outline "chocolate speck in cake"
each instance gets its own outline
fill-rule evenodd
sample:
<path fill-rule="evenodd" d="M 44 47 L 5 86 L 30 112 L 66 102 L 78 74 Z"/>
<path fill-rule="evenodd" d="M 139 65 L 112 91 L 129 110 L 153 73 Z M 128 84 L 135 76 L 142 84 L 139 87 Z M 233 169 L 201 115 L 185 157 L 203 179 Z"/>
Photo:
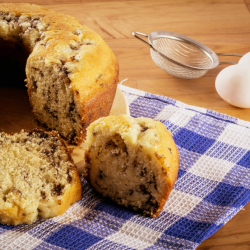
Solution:
<path fill-rule="evenodd" d="M 150 194 L 147 189 L 145 185 L 141 184 L 139 187 L 141 194 L 142 192 L 145 196 L 146 195 Z"/>
<path fill-rule="evenodd" d="M 37 81 L 35 80 L 33 76 L 32 75 L 31 82 L 31 90 L 33 91 L 37 91 L 37 86 L 38 88 L 37 84 Z"/>
<path fill-rule="evenodd" d="M 170 147 L 168 148 L 171 154 L 172 154 L 172 149 Z"/>
<path fill-rule="evenodd" d="M 67 179 L 68 183 L 71 183 L 72 182 L 72 178 L 68 173 L 68 175 Z"/>
<path fill-rule="evenodd" d="M 50 153 L 51 152 L 47 149 L 43 149 L 42 152 L 44 154 L 48 156 Z"/>
<path fill-rule="evenodd" d="M 111 140 L 107 142 L 105 146 L 105 149 L 112 149 L 116 147 L 116 144 Z"/>
<path fill-rule="evenodd" d="M 73 143 L 74 139 L 77 139 L 75 138 L 77 134 L 75 129 L 74 131 L 73 129 L 73 133 L 72 131 L 68 136 L 67 134 L 67 138 L 69 138 L 69 142 L 72 143 Z"/>
<path fill-rule="evenodd" d="M 147 169 L 143 166 L 142 166 L 140 174 L 141 177 L 145 177 L 147 174 Z"/>
<path fill-rule="evenodd" d="M 148 130 L 148 127 L 146 126 L 141 125 L 141 133 L 146 132 L 144 131 Z"/>
<path fill-rule="evenodd" d="M 154 154 L 158 160 L 163 159 L 161 158 L 165 158 L 163 154 L 158 154 L 156 151 Z"/>
<path fill-rule="evenodd" d="M 133 194 L 134 190 L 129 190 L 127 195 L 130 196 Z"/>
<path fill-rule="evenodd" d="M 106 177 L 105 173 L 101 170 L 99 172 L 99 179 L 101 180 L 105 178 Z"/>
<path fill-rule="evenodd" d="M 156 200 L 151 194 L 147 201 L 145 205 L 149 206 L 150 207 L 151 207 L 152 212 L 155 213 L 156 213 L 157 209 L 159 208 L 159 204 Z"/>
<path fill-rule="evenodd" d="M 46 193 L 43 191 L 41 191 L 40 194 L 41 198 L 44 199 L 46 198 Z"/>
<path fill-rule="evenodd" d="M 56 145 L 52 144 L 50 144 L 50 149 L 51 153 L 54 153 L 56 150 Z"/>
<path fill-rule="evenodd" d="M 44 138 L 44 139 L 48 138 L 48 134 L 42 131 L 37 132 L 39 133 L 33 134 L 37 137 L 40 138 Z M 30 134 L 34 133 L 32 131 L 31 130 Z"/>
<path fill-rule="evenodd" d="M 157 189 L 158 191 L 157 185 L 156 178 L 154 174 L 150 176 L 149 184 L 153 185 L 156 191 Z"/>
<path fill-rule="evenodd" d="M 54 196 L 60 196 L 62 193 L 63 188 L 65 187 L 60 184 L 54 184 L 54 186 L 52 190 L 51 191 L 51 195 Z"/>

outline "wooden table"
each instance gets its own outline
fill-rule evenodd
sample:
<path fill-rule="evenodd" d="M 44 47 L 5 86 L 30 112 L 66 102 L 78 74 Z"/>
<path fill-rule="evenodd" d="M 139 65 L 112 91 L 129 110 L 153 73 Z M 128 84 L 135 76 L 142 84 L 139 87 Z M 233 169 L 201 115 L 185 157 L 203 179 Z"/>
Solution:
<path fill-rule="evenodd" d="M 149 47 L 132 36 L 132 31 L 139 31 L 147 34 L 152 31 L 159 30 L 165 30 L 183 34 L 191 37 L 205 44 L 216 52 L 240 53 L 244 54 L 250 51 L 250 0 L 208 0 L 204 1 L 188 0 L 136 0 L 132 1 L 110 0 L 34 0 L 28 2 L 44 5 L 44 7 L 76 17 L 83 24 L 87 25 L 101 35 L 113 50 L 117 57 L 120 65 L 120 80 L 129 79 L 123 84 L 128 86 L 156 94 L 164 95 L 189 104 L 198 106 L 224 113 L 250 122 L 250 109 L 243 109 L 234 107 L 225 102 L 220 98 L 215 89 L 215 77 L 226 65 L 221 65 L 210 71 L 202 78 L 191 80 L 178 79 L 166 73 L 156 66 L 149 55 Z M 25 88 L 9 88 L 5 86 L 0 88 L 0 110 L 1 116 L 0 129 L 9 132 L 16 132 L 23 128 L 32 128 L 36 126 L 33 121 Z M 216 233 L 200 245 L 197 249 L 228 249 L 250 249 L 250 203 L 230 221 Z M 228 60 L 237 60 L 240 58 L 228 58 Z M 24 2 L 17 0 L 11 1 L 12 2 Z"/>

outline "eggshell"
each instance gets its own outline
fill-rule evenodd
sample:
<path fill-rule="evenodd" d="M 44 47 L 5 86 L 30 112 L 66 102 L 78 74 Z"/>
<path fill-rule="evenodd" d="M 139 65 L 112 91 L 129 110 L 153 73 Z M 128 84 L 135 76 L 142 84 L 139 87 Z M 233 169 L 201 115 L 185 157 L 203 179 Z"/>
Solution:
<path fill-rule="evenodd" d="M 242 64 L 233 65 L 226 68 L 221 71 L 218 75 L 215 82 L 215 86 L 218 93 L 221 97 L 223 99 L 227 102 L 235 106 L 243 108 L 250 108 L 250 63 L 248 64 L 244 64 L 240 63 Z M 250 60 L 250 55 L 243 60 L 243 61 L 249 58 Z"/>
<path fill-rule="evenodd" d="M 239 61 L 238 64 L 249 64 L 250 66 L 250 52 L 249 52 L 243 56 Z"/>

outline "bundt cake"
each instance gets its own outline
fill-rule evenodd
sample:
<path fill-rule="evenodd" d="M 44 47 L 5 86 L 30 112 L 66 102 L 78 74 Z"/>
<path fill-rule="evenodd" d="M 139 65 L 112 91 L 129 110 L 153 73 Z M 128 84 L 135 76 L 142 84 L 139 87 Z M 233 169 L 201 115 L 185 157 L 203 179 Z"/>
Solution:
<path fill-rule="evenodd" d="M 110 198 L 119 204 L 141 211 L 146 215 L 153 217 L 157 217 L 162 209 L 173 187 L 177 177 L 179 165 L 179 158 L 178 151 L 170 132 L 165 127 L 161 122 L 153 120 L 149 118 L 134 118 L 124 115 L 120 116 L 112 116 L 101 118 L 94 122 L 87 128 L 86 149 L 85 157 L 87 166 L 87 179 L 93 188 L 102 195 Z"/>
<path fill-rule="evenodd" d="M 66 147 L 62 139 L 59 137 L 57 132 L 45 132 L 36 129 L 32 131 L 21 131 L 20 133 L 9 135 L 4 133 L 0 133 L 0 223 L 9 225 L 30 224 L 38 219 L 54 217 L 65 212 L 71 204 L 81 198 L 81 184 L 78 172 Z"/>
<path fill-rule="evenodd" d="M 25 3 L 18 4 L 4 3 L 0 5 L 0 45 L 1 47 L 0 56 L 12 56 L 27 64 L 25 68 L 27 79 L 26 79 L 29 97 L 35 119 L 40 124 L 49 129 L 58 131 L 60 135 L 71 143 L 78 144 L 82 141 L 86 134 L 86 129 L 89 124 L 98 118 L 109 114 L 115 94 L 118 81 L 118 64 L 116 58 L 111 50 L 99 35 L 90 29 L 82 25 L 73 17 L 52 11 L 39 6 Z"/>

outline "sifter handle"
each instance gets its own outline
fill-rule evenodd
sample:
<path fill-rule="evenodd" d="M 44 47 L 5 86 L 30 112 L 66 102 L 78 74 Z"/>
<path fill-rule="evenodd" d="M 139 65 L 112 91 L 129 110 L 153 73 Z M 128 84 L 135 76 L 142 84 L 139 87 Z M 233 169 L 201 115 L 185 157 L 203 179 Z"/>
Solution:
<path fill-rule="evenodd" d="M 142 36 L 148 37 L 149 36 L 145 34 L 140 32 L 134 31 L 132 32 L 133 36 L 134 36 L 138 39 L 142 41 L 148 45 L 152 48 L 154 49 L 152 45 L 145 40 L 138 36 L 137 34 L 141 35 Z"/>
<path fill-rule="evenodd" d="M 224 53 L 217 53 L 217 55 L 228 56 L 237 56 L 241 57 L 244 55 L 242 54 L 238 54 Z"/>
<path fill-rule="evenodd" d="M 242 54 L 238 54 L 224 53 L 217 53 L 217 55 L 226 56 L 237 56 L 241 57 L 244 55 Z M 234 65 L 239 63 L 236 62 L 220 62 L 220 64 L 229 64 Z"/>

